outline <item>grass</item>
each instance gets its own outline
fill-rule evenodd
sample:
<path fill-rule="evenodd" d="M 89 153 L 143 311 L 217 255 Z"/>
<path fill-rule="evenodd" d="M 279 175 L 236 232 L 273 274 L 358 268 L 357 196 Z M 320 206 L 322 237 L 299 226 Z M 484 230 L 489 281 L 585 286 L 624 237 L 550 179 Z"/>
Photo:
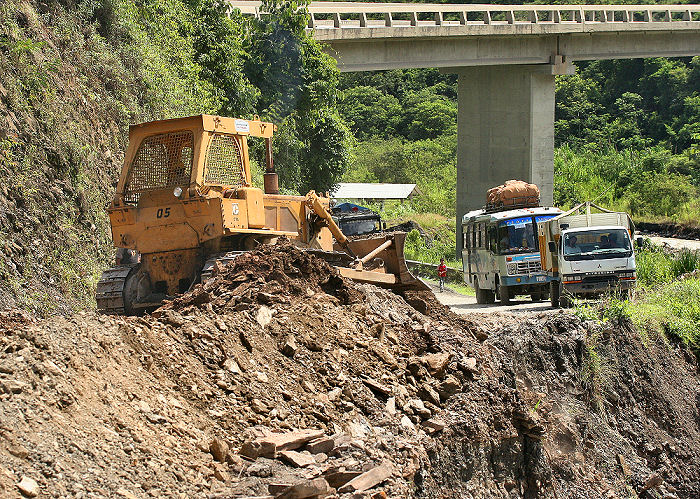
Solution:
<path fill-rule="evenodd" d="M 666 252 L 661 246 L 646 242 L 642 248 L 637 251 L 636 255 L 636 259 L 638 282 L 641 287 L 652 287 L 657 285 L 671 282 L 684 274 L 700 269 L 700 255 L 697 251 L 693 251 L 685 249 L 675 253 Z"/>
<path fill-rule="evenodd" d="M 471 296 L 475 296 L 475 292 L 474 288 L 463 283 L 447 282 L 446 284 L 446 288 L 456 293 L 463 295 Z M 431 283 L 437 286 L 438 282 L 435 278 L 428 278 L 424 277 L 423 279 Z"/>
<path fill-rule="evenodd" d="M 671 282 L 660 286 L 641 295 L 630 305 L 629 310 L 630 317 L 637 330 L 644 333 L 663 333 L 673 341 L 677 341 L 694 351 L 696 355 L 700 356 L 700 279 L 694 277 Z"/>
<path fill-rule="evenodd" d="M 604 403 L 605 393 L 609 385 L 612 371 L 610 364 L 606 355 L 602 353 L 599 338 L 600 333 L 599 331 L 592 334 L 586 338 L 586 349 L 582 364 L 581 373 L 581 379 L 584 385 L 591 395 L 592 402 L 598 412 L 604 412 Z"/>

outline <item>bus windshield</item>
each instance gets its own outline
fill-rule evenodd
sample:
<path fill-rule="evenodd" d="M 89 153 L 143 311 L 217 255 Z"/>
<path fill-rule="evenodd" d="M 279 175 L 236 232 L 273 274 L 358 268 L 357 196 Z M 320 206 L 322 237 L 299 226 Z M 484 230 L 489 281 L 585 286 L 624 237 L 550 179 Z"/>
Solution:
<path fill-rule="evenodd" d="M 564 256 L 566 260 L 576 260 L 617 258 L 630 256 L 632 252 L 632 248 L 629 236 L 625 229 L 622 228 L 618 229 L 612 229 L 580 231 L 565 234 L 564 241 Z"/>
<path fill-rule="evenodd" d="M 537 240 L 534 229 L 532 217 L 520 217 L 499 222 L 498 227 L 498 241 L 499 253 L 504 254 L 508 254 L 528 252 L 533 252 L 537 251 Z"/>
<path fill-rule="evenodd" d="M 540 222 L 553 218 L 558 215 L 540 215 L 535 217 L 529 216 L 504 220 L 498 223 L 497 233 L 498 243 L 499 254 L 531 253 L 539 251 L 536 227 L 536 223 Z"/>

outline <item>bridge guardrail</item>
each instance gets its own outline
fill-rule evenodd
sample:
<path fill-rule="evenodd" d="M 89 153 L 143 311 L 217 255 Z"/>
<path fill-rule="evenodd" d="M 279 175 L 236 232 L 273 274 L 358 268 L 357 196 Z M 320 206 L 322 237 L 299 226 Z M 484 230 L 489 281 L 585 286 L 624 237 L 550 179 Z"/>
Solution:
<path fill-rule="evenodd" d="M 491 25 L 563 24 L 598 24 L 623 23 L 630 24 L 653 23 L 700 23 L 700 5 L 494 5 L 394 3 L 315 2 L 311 2 L 309 9 L 309 27 L 314 29 L 392 27 Z M 260 2 L 250 1 L 235 1 L 230 4 L 245 14 L 260 15 Z"/>

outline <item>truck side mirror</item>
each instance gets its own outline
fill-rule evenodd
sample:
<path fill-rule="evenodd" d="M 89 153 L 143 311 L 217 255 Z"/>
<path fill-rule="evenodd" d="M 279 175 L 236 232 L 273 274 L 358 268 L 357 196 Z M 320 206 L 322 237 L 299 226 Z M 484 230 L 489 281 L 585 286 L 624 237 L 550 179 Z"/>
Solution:
<path fill-rule="evenodd" d="M 636 242 L 638 247 L 642 247 L 644 244 L 644 238 L 642 237 L 637 237 Z"/>
<path fill-rule="evenodd" d="M 554 241 L 549 241 L 548 243 L 548 247 L 549 251 L 553 253 L 556 252 L 556 245 Z"/>

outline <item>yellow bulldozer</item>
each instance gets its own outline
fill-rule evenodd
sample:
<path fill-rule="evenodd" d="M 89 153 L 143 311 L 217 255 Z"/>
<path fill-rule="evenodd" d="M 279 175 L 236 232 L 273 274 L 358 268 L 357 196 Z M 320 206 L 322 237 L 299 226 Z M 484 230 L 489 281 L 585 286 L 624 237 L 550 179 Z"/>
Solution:
<path fill-rule="evenodd" d="M 137 261 L 123 262 L 104 272 L 97 286 L 97 309 L 103 313 L 132 315 L 155 309 L 164 301 L 185 292 L 210 277 L 215 266 L 232 260 L 241 252 L 253 250 L 259 245 L 273 243 L 281 236 L 329 261 L 343 276 L 397 290 L 426 289 L 424 284 L 409 272 L 403 254 L 405 233 L 384 233 L 350 240 L 344 236 L 329 214 L 330 199 L 311 191 L 305 196 L 280 195 L 272 155 L 272 138 L 277 126 L 265 122 L 204 115 L 145 123 L 129 127 L 129 144 L 115 195 L 108 210 L 114 246 L 126 250 L 134 250 L 140 257 Z M 266 163 L 264 191 L 252 185 L 248 148 L 248 136 L 265 139 Z"/>

